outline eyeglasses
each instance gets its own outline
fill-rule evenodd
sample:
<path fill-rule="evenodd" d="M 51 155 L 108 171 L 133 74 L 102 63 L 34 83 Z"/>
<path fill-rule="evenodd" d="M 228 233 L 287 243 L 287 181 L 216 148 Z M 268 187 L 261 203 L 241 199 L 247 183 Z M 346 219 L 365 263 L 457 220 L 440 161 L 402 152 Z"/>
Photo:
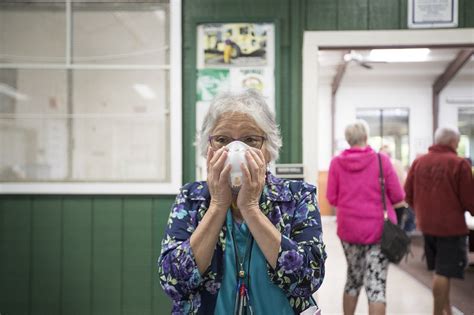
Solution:
<path fill-rule="evenodd" d="M 261 149 L 265 140 L 268 139 L 264 136 L 254 135 L 245 136 L 237 139 L 227 136 L 223 135 L 215 135 L 213 136 L 209 136 L 209 142 L 211 147 L 215 150 L 217 150 L 225 146 L 234 141 L 240 141 L 246 144 L 251 147 L 259 149 Z"/>

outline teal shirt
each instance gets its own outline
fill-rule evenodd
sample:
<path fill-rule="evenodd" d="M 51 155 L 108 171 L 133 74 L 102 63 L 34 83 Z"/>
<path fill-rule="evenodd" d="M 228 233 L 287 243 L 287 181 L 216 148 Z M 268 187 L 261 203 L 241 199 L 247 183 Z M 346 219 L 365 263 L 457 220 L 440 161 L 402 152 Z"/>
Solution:
<path fill-rule="evenodd" d="M 246 272 L 248 272 L 247 268 L 250 267 L 250 274 L 251 280 L 249 292 L 250 292 L 250 300 L 254 314 L 294 314 L 293 310 L 290 306 L 288 299 L 280 288 L 273 284 L 268 277 L 267 270 L 266 260 L 257 243 L 253 241 L 252 252 L 245 260 L 243 265 Z M 224 273 L 222 283 L 220 288 L 214 313 L 216 315 L 224 315 L 232 314 L 234 308 L 237 284 L 236 279 L 235 255 L 231 229 L 234 229 L 235 241 L 239 249 L 239 255 L 243 256 L 246 250 L 247 241 L 249 233 L 249 229 L 245 223 L 239 224 L 234 222 L 230 210 L 228 210 L 226 221 L 227 230 L 226 235 L 226 247 L 224 259 Z M 248 260 L 249 256 L 251 257 L 249 267 Z"/>

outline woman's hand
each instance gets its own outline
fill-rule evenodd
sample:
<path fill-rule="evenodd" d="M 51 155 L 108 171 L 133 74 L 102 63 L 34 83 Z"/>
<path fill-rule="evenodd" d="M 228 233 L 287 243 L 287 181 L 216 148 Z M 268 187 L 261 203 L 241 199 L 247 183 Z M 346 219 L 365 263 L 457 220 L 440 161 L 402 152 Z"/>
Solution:
<path fill-rule="evenodd" d="M 248 166 L 244 164 L 241 165 L 241 169 L 243 174 L 243 182 L 237 198 L 237 206 L 241 211 L 244 218 L 249 211 L 259 210 L 259 200 L 265 184 L 266 168 L 265 158 L 261 150 L 253 149 L 249 149 L 246 153 L 246 158 Z"/>
<path fill-rule="evenodd" d="M 203 275 L 210 265 L 212 260 L 213 255 L 220 232 L 225 221 L 227 211 L 232 201 L 232 195 L 228 180 L 231 168 L 231 165 L 224 166 L 227 156 L 227 148 L 222 148 L 216 151 L 209 148 L 207 154 L 207 182 L 211 198 L 210 204 L 208 209 L 192 234 L 190 238 L 190 245 L 194 255 L 199 272 Z"/>
<path fill-rule="evenodd" d="M 219 209 L 223 208 L 227 210 L 230 206 L 232 201 L 232 193 L 228 181 L 231 169 L 231 165 L 224 166 L 228 154 L 227 149 L 224 147 L 216 151 L 209 148 L 207 154 L 207 182 L 211 198 L 211 204 L 215 205 Z"/>

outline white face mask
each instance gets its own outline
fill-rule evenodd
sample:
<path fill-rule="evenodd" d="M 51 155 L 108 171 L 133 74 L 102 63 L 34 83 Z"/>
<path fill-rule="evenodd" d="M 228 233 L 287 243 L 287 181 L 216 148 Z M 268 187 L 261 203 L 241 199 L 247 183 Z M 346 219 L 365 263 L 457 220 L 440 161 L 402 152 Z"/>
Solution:
<path fill-rule="evenodd" d="M 225 163 L 225 167 L 226 166 L 231 163 L 232 168 L 230 173 L 229 182 L 231 188 L 234 194 L 238 193 L 242 184 L 242 177 L 243 175 L 240 166 L 243 162 L 247 166 L 247 161 L 245 157 L 245 153 L 250 147 L 244 143 L 240 141 L 234 141 L 225 146 L 229 149 L 228 153 L 228 157 Z"/>

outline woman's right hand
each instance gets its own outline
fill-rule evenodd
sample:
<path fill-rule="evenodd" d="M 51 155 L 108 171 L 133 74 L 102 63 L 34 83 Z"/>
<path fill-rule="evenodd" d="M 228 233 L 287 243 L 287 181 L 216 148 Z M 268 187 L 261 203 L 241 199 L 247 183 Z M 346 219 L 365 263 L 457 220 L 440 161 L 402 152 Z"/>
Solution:
<path fill-rule="evenodd" d="M 230 206 L 232 201 L 232 193 L 228 181 L 231 169 L 231 165 L 224 166 L 228 155 L 227 148 L 224 147 L 216 151 L 209 148 L 207 154 L 207 182 L 211 198 L 211 204 L 212 204 L 219 208 L 223 208 L 227 210 Z"/>
<path fill-rule="evenodd" d="M 190 245 L 194 255 L 200 274 L 203 275 L 210 266 L 218 238 L 226 217 L 227 210 L 230 206 L 232 201 L 232 195 L 228 181 L 231 167 L 230 164 L 224 167 L 227 156 L 227 148 L 222 148 L 216 151 L 209 148 L 207 152 L 207 182 L 211 198 L 209 207 L 205 214 L 190 237 Z"/>

